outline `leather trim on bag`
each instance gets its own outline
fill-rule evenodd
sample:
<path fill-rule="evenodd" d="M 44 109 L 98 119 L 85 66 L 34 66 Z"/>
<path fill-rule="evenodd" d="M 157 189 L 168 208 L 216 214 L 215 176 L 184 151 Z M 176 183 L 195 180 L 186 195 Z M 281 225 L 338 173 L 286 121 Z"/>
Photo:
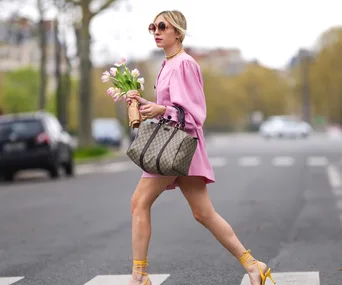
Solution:
<path fill-rule="evenodd" d="M 142 169 L 146 172 L 147 172 L 147 171 L 144 166 L 143 161 L 145 154 L 150 145 L 155 137 L 161 126 L 161 125 L 159 122 L 156 128 L 153 132 L 149 139 L 144 147 L 140 156 L 140 165 Z"/>
<path fill-rule="evenodd" d="M 170 136 L 169 138 L 161 149 L 157 157 L 156 163 L 157 171 L 160 173 L 158 174 L 164 175 L 161 170 L 160 165 L 160 160 L 163 153 L 166 147 L 172 139 L 178 130 L 177 127 Z"/>

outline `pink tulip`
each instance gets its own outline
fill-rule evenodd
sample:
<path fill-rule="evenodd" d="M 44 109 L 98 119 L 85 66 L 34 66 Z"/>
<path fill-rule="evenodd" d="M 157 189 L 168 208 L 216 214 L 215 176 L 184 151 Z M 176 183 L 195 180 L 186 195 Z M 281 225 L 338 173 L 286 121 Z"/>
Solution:
<path fill-rule="evenodd" d="M 113 67 L 111 67 L 110 70 L 110 75 L 114 77 L 115 77 L 117 72 L 117 68 Z"/>
<path fill-rule="evenodd" d="M 111 74 L 107 71 L 103 72 L 103 73 L 101 77 L 102 82 L 104 82 L 104 83 L 109 81 L 110 75 Z"/>
<path fill-rule="evenodd" d="M 112 96 L 116 95 L 115 94 L 115 90 L 114 87 L 111 87 L 107 89 L 107 95 Z"/>
<path fill-rule="evenodd" d="M 121 61 L 117 63 L 114 64 L 114 66 L 119 67 L 125 64 L 126 64 L 126 59 L 125 58 L 121 58 Z"/>

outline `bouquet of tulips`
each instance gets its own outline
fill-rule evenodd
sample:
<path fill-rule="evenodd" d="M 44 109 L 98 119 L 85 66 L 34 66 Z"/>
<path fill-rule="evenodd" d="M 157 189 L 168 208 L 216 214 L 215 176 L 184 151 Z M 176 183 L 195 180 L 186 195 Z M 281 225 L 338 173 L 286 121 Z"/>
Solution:
<path fill-rule="evenodd" d="M 111 96 L 114 100 L 116 102 L 123 100 L 126 101 L 128 110 L 129 124 L 133 128 L 139 128 L 140 124 L 142 120 L 139 109 L 139 102 L 135 99 L 130 96 L 135 95 L 141 96 L 142 92 L 144 89 L 144 78 L 139 78 L 140 74 L 139 70 L 135 69 L 131 71 L 126 67 L 126 61 L 123 57 L 120 62 L 114 64 L 114 67 L 111 67 L 109 71 L 104 71 L 101 78 L 102 82 L 106 82 L 111 81 L 115 87 L 110 87 L 107 91 L 107 95 Z"/>

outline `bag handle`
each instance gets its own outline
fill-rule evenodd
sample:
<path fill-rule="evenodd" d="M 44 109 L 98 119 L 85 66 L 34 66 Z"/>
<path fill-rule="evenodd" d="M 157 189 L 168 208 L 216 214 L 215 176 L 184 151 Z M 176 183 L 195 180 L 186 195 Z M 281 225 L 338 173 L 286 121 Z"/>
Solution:
<path fill-rule="evenodd" d="M 174 105 L 171 107 L 173 107 L 178 110 L 178 123 L 182 128 L 183 130 L 185 127 L 185 113 L 183 108 L 179 106 Z"/>

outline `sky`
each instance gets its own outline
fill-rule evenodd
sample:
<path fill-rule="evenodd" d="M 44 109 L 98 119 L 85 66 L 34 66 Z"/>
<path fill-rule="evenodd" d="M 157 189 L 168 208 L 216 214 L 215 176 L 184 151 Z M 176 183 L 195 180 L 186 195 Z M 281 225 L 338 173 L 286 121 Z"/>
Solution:
<path fill-rule="evenodd" d="M 93 54 L 95 62 L 99 64 L 118 57 L 135 58 L 144 58 L 156 47 L 153 38 L 148 32 L 147 27 L 153 20 L 155 15 L 161 11 L 172 9 L 180 10 L 187 17 L 188 27 L 188 34 L 184 41 L 184 46 L 188 46 L 204 48 L 239 48 L 246 60 L 256 59 L 266 66 L 273 68 L 283 68 L 296 53 L 299 48 L 313 48 L 323 32 L 334 26 L 342 26 L 342 0 L 195 0 L 130 0 L 128 6 L 127 2 L 117 5 L 116 9 L 111 8 L 94 18 L 91 27 L 91 31 L 94 41 Z M 33 9 L 24 9 L 27 15 L 35 17 L 36 13 Z"/>

